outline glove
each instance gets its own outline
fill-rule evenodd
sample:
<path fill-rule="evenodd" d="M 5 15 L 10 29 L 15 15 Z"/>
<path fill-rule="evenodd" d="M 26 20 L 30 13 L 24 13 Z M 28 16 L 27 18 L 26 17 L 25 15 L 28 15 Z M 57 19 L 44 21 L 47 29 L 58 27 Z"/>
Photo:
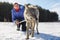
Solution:
<path fill-rule="evenodd" d="M 16 20 L 15 23 L 16 24 L 18 25 L 19 24 L 19 20 Z"/>

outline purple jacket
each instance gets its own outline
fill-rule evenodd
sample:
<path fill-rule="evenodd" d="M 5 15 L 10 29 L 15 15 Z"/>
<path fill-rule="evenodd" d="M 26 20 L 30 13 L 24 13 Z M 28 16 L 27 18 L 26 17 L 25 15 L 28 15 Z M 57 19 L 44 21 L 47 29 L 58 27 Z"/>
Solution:
<path fill-rule="evenodd" d="M 20 20 L 24 20 L 24 11 L 25 7 L 22 5 L 20 5 L 20 9 L 19 12 L 16 12 L 14 8 L 11 10 L 12 16 L 12 21 L 15 21 L 16 19 Z"/>

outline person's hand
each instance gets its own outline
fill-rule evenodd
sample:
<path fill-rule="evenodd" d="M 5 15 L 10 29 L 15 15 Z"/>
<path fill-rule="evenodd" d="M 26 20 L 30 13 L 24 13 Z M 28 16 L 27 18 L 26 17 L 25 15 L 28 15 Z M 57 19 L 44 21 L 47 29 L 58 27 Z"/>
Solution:
<path fill-rule="evenodd" d="M 19 24 L 19 21 L 14 22 L 17 24 Z"/>

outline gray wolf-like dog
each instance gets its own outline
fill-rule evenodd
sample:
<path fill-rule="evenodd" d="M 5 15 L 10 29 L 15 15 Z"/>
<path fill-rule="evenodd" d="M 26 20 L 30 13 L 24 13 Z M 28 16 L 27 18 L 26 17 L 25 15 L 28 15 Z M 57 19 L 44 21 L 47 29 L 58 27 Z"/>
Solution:
<path fill-rule="evenodd" d="M 35 26 L 36 26 L 37 34 L 39 34 L 38 29 L 39 16 L 39 11 L 37 7 L 38 6 L 32 5 L 25 5 L 24 17 L 26 21 L 26 35 L 27 35 L 26 39 L 29 39 L 29 36 L 30 34 L 33 38 L 34 34 L 34 30 Z M 29 33 L 29 30 L 31 30 L 31 33 Z M 35 25 L 35 24 L 36 24 L 36 25 Z"/>

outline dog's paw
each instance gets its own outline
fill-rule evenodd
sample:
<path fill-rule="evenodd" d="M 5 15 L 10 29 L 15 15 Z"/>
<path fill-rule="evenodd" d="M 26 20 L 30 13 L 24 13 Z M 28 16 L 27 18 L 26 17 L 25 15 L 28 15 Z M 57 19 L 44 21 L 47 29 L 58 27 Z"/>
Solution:
<path fill-rule="evenodd" d="M 39 32 L 36 33 L 39 34 Z"/>

